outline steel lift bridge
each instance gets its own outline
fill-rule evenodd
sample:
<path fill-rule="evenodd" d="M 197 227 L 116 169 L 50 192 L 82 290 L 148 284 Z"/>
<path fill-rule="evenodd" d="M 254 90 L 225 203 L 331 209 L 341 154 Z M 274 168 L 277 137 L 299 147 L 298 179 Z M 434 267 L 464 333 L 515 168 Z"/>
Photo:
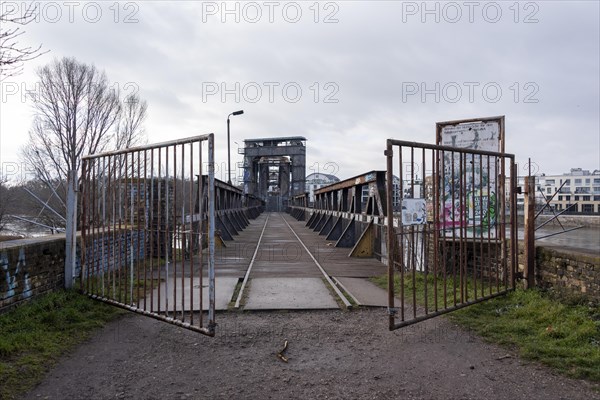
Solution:
<path fill-rule="evenodd" d="M 84 157 L 81 198 L 81 290 L 94 298 L 211 336 L 215 334 L 217 310 L 333 309 L 357 306 L 387 306 L 390 331 L 503 295 L 515 289 L 518 262 L 516 210 L 516 163 L 514 154 L 497 151 L 387 139 L 385 149 L 386 171 L 371 171 L 316 190 L 314 205 L 310 207 L 305 189 L 306 164 L 306 139 L 302 137 L 281 137 L 244 140 L 244 190 L 214 179 L 214 134 L 206 135 Z M 504 116 L 438 123 L 438 131 L 469 132 L 474 128 L 504 136 Z M 387 291 L 376 286 L 370 278 L 387 276 Z M 527 266 L 522 276 L 529 281 L 534 275 Z"/>
<path fill-rule="evenodd" d="M 306 161 L 306 138 L 299 136 L 294 137 L 284 137 L 249 139 L 244 140 L 245 146 L 238 151 L 244 155 L 243 172 L 244 193 L 254 196 L 266 202 L 266 211 L 285 211 L 290 198 L 305 193 Z"/>

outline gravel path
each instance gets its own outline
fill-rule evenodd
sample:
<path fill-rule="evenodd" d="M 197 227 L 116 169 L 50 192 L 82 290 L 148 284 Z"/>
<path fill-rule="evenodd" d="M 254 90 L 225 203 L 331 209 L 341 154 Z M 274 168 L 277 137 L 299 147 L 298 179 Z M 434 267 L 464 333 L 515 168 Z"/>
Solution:
<path fill-rule="evenodd" d="M 380 308 L 349 311 L 321 311 L 218 313 L 217 337 L 211 338 L 142 316 L 130 314 L 108 325 L 89 341 L 64 358 L 48 375 L 43 383 L 26 395 L 27 399 L 355 399 L 600 399 L 600 385 L 564 378 L 536 364 L 522 361 L 506 350 L 486 343 L 442 318 L 438 318 L 394 332 L 388 332 L 385 310 Z M 286 352 L 289 362 L 285 363 L 275 356 L 287 338 L 290 344 Z"/>

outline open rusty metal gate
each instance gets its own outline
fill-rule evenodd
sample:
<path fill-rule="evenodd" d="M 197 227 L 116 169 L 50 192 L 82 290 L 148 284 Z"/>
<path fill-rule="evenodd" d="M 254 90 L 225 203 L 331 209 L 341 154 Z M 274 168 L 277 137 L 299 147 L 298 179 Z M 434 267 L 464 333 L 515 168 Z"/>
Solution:
<path fill-rule="evenodd" d="M 215 220 L 214 135 L 209 134 L 164 143 L 87 156 L 83 158 L 81 205 L 82 252 L 81 289 L 93 298 L 212 336 L 215 332 L 215 272 L 214 268 Z"/>
<path fill-rule="evenodd" d="M 517 258 L 516 203 L 516 168 L 514 155 L 505 153 L 458 147 L 417 143 L 390 139 L 387 143 L 386 212 L 388 265 L 389 323 L 392 330 L 496 297 L 514 289 Z"/>

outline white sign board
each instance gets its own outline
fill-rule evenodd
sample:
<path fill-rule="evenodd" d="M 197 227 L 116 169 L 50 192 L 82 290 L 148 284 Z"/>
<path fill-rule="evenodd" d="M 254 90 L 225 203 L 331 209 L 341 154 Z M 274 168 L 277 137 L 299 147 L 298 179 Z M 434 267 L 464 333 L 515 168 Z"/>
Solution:
<path fill-rule="evenodd" d="M 446 146 L 456 147 L 464 149 L 470 149 L 499 152 L 501 151 L 500 128 L 498 121 L 489 121 L 487 122 L 476 122 L 453 125 L 449 125 L 442 127 L 441 132 L 440 144 Z"/>
<path fill-rule="evenodd" d="M 421 199 L 407 198 L 402 200 L 402 224 L 406 226 L 409 225 L 424 225 L 427 221 L 426 199 Z"/>
<path fill-rule="evenodd" d="M 467 154 L 463 166 L 458 154 L 446 151 L 442 161 L 442 178 L 440 196 L 440 223 L 448 235 L 454 229 L 459 236 L 464 228 L 468 236 L 476 234 L 482 231 L 488 231 L 490 227 L 495 225 L 498 212 L 498 188 L 504 182 L 497 182 L 497 178 L 500 173 L 495 157 L 480 156 Z M 499 119 L 489 120 L 482 121 L 458 123 L 442 125 L 438 133 L 438 144 L 463 149 L 497 152 L 503 152 L 503 135 Z M 465 198 L 461 201 L 460 197 L 461 192 Z"/>

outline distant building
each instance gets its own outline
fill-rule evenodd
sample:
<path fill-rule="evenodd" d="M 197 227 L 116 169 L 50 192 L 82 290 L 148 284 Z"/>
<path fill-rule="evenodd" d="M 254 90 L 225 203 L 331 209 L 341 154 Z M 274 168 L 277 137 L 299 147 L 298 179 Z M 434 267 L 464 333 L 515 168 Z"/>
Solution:
<path fill-rule="evenodd" d="M 333 175 L 329 174 L 319 173 L 318 172 L 307 175 L 305 183 L 306 187 L 309 193 L 309 201 L 312 205 L 315 199 L 314 193 L 317 189 L 337 182 L 341 182 L 339 178 Z"/>
<path fill-rule="evenodd" d="M 536 176 L 536 203 L 538 208 L 546 203 L 545 198 L 549 199 L 554 195 L 549 205 L 558 213 L 565 211 L 570 214 L 600 214 L 600 170 L 591 171 L 580 168 L 572 168 L 570 172 L 558 175 L 544 175 Z M 524 187 L 524 177 L 518 177 L 518 186 Z M 517 201 L 519 205 L 523 203 L 523 195 L 519 195 Z"/>

